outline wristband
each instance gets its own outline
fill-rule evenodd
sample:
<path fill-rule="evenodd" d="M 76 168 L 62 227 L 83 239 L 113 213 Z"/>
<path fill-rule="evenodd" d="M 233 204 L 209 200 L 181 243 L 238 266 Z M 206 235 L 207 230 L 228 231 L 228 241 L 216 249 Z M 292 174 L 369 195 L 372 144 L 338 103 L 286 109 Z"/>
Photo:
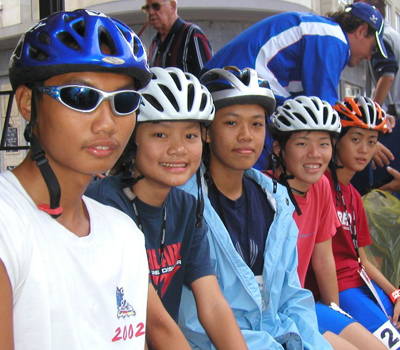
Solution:
<path fill-rule="evenodd" d="M 398 289 L 394 291 L 389 295 L 391 300 L 393 304 L 400 298 L 400 289 Z"/>

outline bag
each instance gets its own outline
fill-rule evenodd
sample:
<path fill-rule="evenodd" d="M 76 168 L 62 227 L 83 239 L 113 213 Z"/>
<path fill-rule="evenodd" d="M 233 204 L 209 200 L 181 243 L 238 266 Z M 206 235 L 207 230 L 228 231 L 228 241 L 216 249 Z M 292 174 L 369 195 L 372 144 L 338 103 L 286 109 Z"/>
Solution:
<path fill-rule="evenodd" d="M 373 244 L 366 249 L 368 256 L 372 257 L 371 262 L 374 262 L 386 278 L 397 288 L 400 283 L 400 200 L 388 192 L 379 190 L 373 190 L 362 197 L 367 217 Z"/>

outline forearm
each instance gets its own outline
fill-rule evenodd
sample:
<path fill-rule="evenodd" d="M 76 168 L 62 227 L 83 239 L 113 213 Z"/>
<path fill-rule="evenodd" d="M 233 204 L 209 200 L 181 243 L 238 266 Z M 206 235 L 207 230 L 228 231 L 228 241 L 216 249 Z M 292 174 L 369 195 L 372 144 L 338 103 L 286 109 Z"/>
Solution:
<path fill-rule="evenodd" d="M 240 350 L 247 349 L 246 344 L 232 312 L 226 301 L 221 301 L 213 303 L 207 311 L 199 313 L 199 319 L 211 341 L 218 350 L 236 350 L 234 349 Z"/>
<path fill-rule="evenodd" d="M 373 99 L 376 102 L 380 105 L 382 105 L 386 98 L 392 85 L 394 78 L 394 76 L 382 76 L 378 81 L 376 87 Z"/>
<path fill-rule="evenodd" d="M 222 294 L 215 276 L 206 276 L 196 280 L 191 286 L 195 299 L 199 320 L 213 344 L 219 350 L 225 349 L 228 350 L 238 350 L 247 349 L 246 344 L 231 308 Z"/>
<path fill-rule="evenodd" d="M 316 279 L 321 296 L 321 300 L 324 304 L 328 305 L 333 302 L 339 305 L 338 286 L 335 263 L 332 251 L 331 244 L 331 240 L 316 244 L 314 248 L 312 259 L 312 265 L 315 275 Z"/>
<path fill-rule="evenodd" d="M 396 289 L 379 270 L 369 261 L 365 252 L 365 250 L 362 246 L 362 248 L 359 248 L 359 251 L 362 263 L 370 279 L 373 281 L 388 295 L 394 291 Z"/>
<path fill-rule="evenodd" d="M 186 339 L 176 323 L 175 322 L 165 309 L 160 299 L 151 284 L 149 284 L 148 306 L 147 311 L 146 340 L 148 349 L 163 349 L 167 350 L 169 349 L 190 350 L 190 347 Z"/>

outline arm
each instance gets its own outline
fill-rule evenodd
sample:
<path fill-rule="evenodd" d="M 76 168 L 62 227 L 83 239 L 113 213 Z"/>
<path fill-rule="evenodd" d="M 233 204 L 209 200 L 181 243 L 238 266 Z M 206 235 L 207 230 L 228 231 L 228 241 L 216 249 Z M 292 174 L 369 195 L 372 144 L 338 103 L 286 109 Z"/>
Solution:
<path fill-rule="evenodd" d="M 324 304 L 328 305 L 333 302 L 339 305 L 338 288 L 338 284 L 337 280 L 335 263 L 332 250 L 332 239 L 319 243 L 316 243 L 313 250 L 312 259 L 312 265 L 316 278 L 321 295 L 321 300 Z"/>
<path fill-rule="evenodd" d="M 191 349 L 186 339 L 178 326 L 165 309 L 152 284 L 149 282 L 149 287 L 147 309 L 146 340 L 149 349 L 166 349 L 189 350 Z"/>
<path fill-rule="evenodd" d="M 367 273 L 371 280 L 375 282 L 388 296 L 396 289 L 386 278 L 368 259 L 365 251 L 364 247 L 360 247 L 359 252 L 362 263 Z M 394 313 L 391 319 L 397 328 L 400 329 L 400 324 L 399 320 L 400 312 L 400 299 L 398 299 L 394 307 Z"/>
<path fill-rule="evenodd" d="M 399 192 L 400 190 L 400 172 L 390 167 L 386 167 L 387 171 L 395 178 L 392 181 L 387 184 L 384 185 L 379 188 L 381 190 L 395 192 Z"/>
<path fill-rule="evenodd" d="M 390 150 L 379 142 L 377 144 L 376 150 L 373 156 L 373 165 L 374 169 L 376 168 L 375 164 L 379 166 L 380 167 L 384 167 L 382 166 L 387 165 L 391 162 L 390 161 L 394 160 L 394 156 Z"/>
<path fill-rule="evenodd" d="M 13 335 L 13 301 L 11 284 L 3 262 L 0 260 L 0 321 L 0 349 L 5 350 L 14 350 Z"/>
<path fill-rule="evenodd" d="M 394 74 L 390 75 L 384 75 L 380 77 L 376 85 L 376 87 L 373 99 L 376 102 L 380 105 L 382 105 L 385 100 L 394 80 Z"/>
<path fill-rule="evenodd" d="M 200 73 L 204 66 L 211 58 L 213 54 L 212 50 L 211 45 L 206 36 L 198 26 L 194 26 L 192 36 L 190 43 L 189 57 L 185 58 L 187 66 L 189 72 L 193 74 L 199 78 L 201 74 Z"/>
<path fill-rule="evenodd" d="M 199 319 L 215 347 L 220 350 L 221 349 L 233 350 L 238 349 L 248 349 L 229 305 L 222 294 L 215 276 L 211 275 L 200 278 L 193 282 L 191 286 L 196 302 Z"/>

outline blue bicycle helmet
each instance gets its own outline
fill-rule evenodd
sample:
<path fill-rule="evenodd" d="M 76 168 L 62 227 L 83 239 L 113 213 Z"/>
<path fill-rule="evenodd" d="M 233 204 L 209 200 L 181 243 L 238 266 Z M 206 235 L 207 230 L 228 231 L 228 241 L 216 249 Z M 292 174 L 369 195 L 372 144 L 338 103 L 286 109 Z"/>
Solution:
<path fill-rule="evenodd" d="M 151 77 L 147 62 L 147 56 L 142 43 L 136 34 L 126 25 L 101 13 L 89 10 L 80 9 L 70 12 L 57 12 L 39 22 L 22 36 L 11 57 L 9 67 L 10 80 L 14 91 L 21 85 L 45 80 L 64 73 L 89 71 L 94 72 L 108 72 L 122 74 L 133 77 L 137 83 L 136 89 L 145 88 Z M 105 45 L 108 52 L 104 52 Z"/>

